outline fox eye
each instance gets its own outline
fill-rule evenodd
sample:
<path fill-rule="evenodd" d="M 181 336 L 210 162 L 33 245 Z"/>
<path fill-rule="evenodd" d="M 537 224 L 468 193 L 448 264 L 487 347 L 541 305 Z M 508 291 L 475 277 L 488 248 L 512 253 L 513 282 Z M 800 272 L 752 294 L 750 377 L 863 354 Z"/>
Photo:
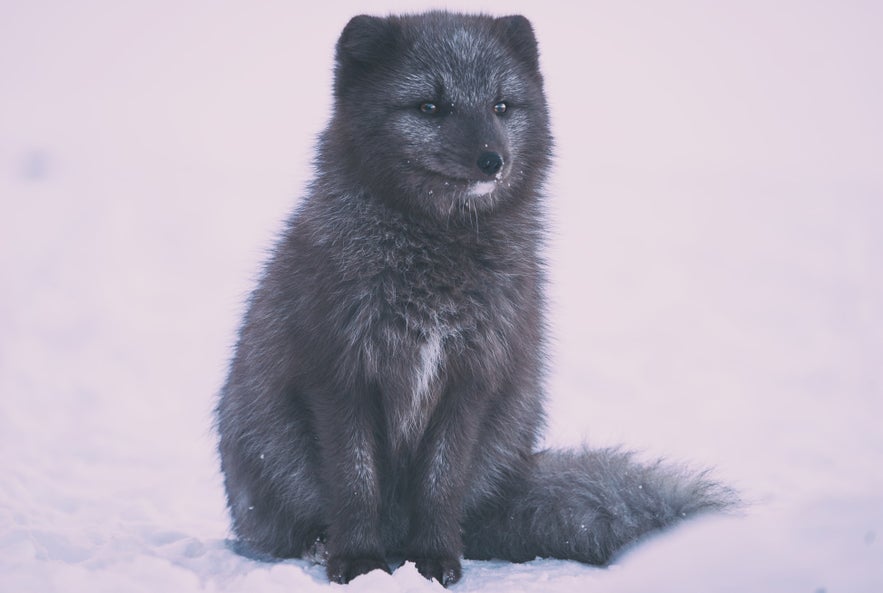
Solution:
<path fill-rule="evenodd" d="M 498 115 L 501 115 L 507 112 L 508 108 L 508 104 L 503 101 L 496 103 L 493 107 L 494 112 Z"/>
<path fill-rule="evenodd" d="M 438 113 L 439 108 L 436 103 L 430 102 L 424 102 L 419 105 L 419 109 L 422 113 L 431 115 Z"/>

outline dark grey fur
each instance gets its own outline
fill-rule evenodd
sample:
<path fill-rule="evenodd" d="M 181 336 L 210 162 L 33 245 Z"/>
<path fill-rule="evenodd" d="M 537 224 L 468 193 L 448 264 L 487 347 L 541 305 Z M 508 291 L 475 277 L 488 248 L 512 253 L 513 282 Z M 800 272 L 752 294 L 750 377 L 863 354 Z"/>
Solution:
<path fill-rule="evenodd" d="M 218 409 L 221 460 L 234 529 L 244 550 L 276 557 L 294 557 L 325 549 L 329 579 L 344 583 L 397 557 L 415 561 L 421 573 L 448 585 L 461 577 L 460 557 L 525 561 L 541 555 L 605 565 L 615 552 L 647 532 L 694 513 L 728 505 L 728 492 L 706 479 L 661 465 L 641 465 L 620 451 L 536 452 L 543 419 L 544 330 L 543 214 L 541 188 L 550 162 L 551 140 L 534 33 L 524 17 L 491 18 L 438 12 L 402 17 L 355 17 L 345 28 L 337 45 L 334 116 L 319 142 L 315 181 L 281 238 L 250 301 Z"/>

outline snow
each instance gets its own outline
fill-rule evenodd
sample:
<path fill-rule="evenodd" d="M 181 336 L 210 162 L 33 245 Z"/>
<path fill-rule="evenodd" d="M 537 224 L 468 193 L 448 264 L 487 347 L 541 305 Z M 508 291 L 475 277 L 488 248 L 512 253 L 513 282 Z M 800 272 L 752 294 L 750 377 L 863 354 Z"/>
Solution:
<path fill-rule="evenodd" d="M 715 467 L 715 475 L 738 488 L 750 504 L 741 516 L 703 518 L 640 543 L 608 570 L 548 559 L 521 564 L 467 561 L 458 591 L 784 591 L 869 593 L 883 591 L 883 205 L 883 54 L 877 29 L 883 10 L 875 3 L 703 2 L 596 4 L 509 2 L 505 11 L 527 13 L 538 32 L 557 141 L 557 166 L 550 185 L 552 353 L 549 444 L 625 444 L 644 453 Z M 332 43 L 349 16 L 366 10 L 360 3 L 335 1 L 306 16 L 294 2 L 138 3 L 13 0 L 0 6 L 0 470 L 0 591 L 329 591 L 322 569 L 299 560 L 265 564 L 233 554 L 214 446 L 212 410 L 243 305 L 265 252 L 308 178 L 312 141 L 328 116 Z M 367 574 L 348 586 L 351 592 L 439 591 L 408 564 L 391 575 Z M 498 12 L 494 3 L 451 2 L 450 7 Z M 424 5 L 394 1 L 382 10 L 419 9 Z"/>

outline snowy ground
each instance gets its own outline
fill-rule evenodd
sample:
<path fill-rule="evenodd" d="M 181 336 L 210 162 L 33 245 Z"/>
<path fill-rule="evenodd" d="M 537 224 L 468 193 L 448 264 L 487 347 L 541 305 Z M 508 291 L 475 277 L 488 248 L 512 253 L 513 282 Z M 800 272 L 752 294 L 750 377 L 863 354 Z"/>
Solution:
<path fill-rule="evenodd" d="M 550 382 L 550 444 L 625 444 L 645 452 L 712 466 L 752 503 L 744 516 L 696 521 L 643 543 L 608 571 L 557 560 L 526 563 L 467 562 L 459 591 L 769 591 L 869 593 L 883 591 L 883 106 L 883 8 L 875 2 L 647 2 L 506 4 L 503 11 L 527 13 L 539 31 L 558 144 L 558 162 L 550 192 L 554 239 L 550 250 L 555 357 Z M 0 12 L 0 591 L 328 591 L 322 570 L 297 560 L 267 565 L 236 556 L 225 547 L 228 530 L 210 416 L 242 306 L 264 252 L 307 178 L 312 139 L 327 117 L 332 49 L 337 33 L 352 13 L 425 8 L 401 2 L 373 6 L 333 0 L 306 15 L 296 2 L 149 2 L 5 0 Z M 353 592 L 439 591 L 407 565 L 392 576 L 370 573 L 348 586 Z M 499 11 L 497 3 L 456 1 L 448 6 Z"/>

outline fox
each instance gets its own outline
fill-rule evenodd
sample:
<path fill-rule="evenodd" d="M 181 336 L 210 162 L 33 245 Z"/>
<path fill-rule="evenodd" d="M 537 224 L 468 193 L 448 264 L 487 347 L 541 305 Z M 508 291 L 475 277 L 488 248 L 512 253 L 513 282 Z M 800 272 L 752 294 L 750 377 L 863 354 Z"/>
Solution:
<path fill-rule="evenodd" d="M 330 582 L 345 583 L 374 569 L 389 572 L 407 560 L 422 574 L 448 587 L 462 578 L 461 559 L 500 559 L 516 562 L 558 557 L 604 567 L 638 539 L 698 513 L 729 510 L 737 500 L 733 491 L 702 472 L 664 461 L 646 462 L 621 448 L 542 449 L 547 348 L 545 184 L 552 161 L 553 142 L 536 35 L 528 18 L 433 11 L 419 14 L 353 17 L 341 32 L 335 51 L 332 116 L 318 139 L 313 179 L 286 224 L 249 299 L 216 410 L 219 457 L 238 551 L 263 558 L 311 558 L 324 564 Z"/>

